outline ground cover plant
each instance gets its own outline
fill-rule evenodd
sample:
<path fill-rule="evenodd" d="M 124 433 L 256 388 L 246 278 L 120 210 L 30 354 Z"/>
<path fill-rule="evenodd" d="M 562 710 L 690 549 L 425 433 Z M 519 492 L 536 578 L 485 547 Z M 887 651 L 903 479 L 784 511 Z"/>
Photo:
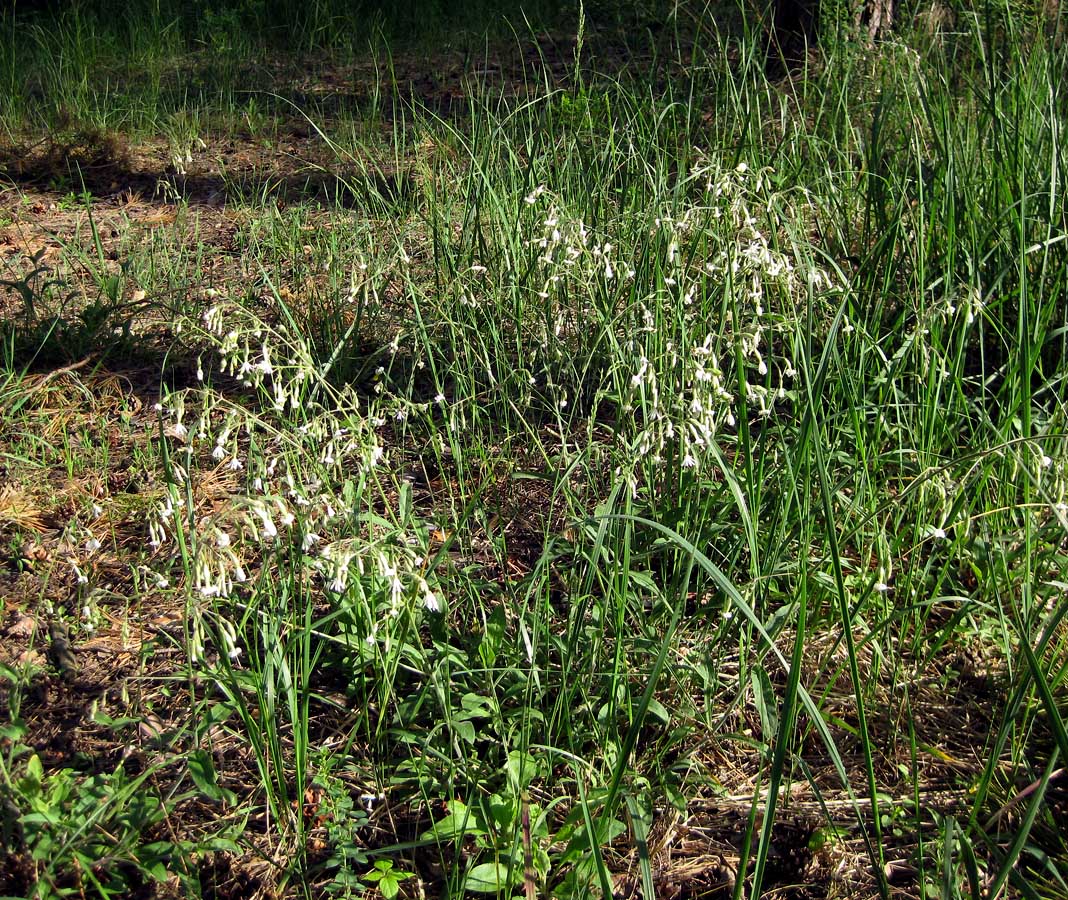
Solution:
<path fill-rule="evenodd" d="M 1063 190 L 1066 59 L 1059 11 L 1023 5 L 919 5 L 876 47 L 830 29 L 820 49 L 771 82 L 753 10 L 695 4 L 406 10 L 352 13 L 328 3 L 151 6 L 126 22 L 91 4 L 3 13 L 0 112 L 0 895 L 20 897 L 1062 897 L 1067 894 L 1068 434 L 1066 427 L 1068 228 Z"/>

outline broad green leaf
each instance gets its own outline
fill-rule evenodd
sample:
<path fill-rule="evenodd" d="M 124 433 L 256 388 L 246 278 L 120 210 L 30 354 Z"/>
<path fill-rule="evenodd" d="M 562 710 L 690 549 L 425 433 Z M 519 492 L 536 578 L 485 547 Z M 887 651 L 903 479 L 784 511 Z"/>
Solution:
<path fill-rule="evenodd" d="M 506 622 L 504 606 L 499 603 L 493 610 L 487 619 L 485 627 L 485 632 L 479 645 L 479 655 L 483 665 L 490 669 L 495 663 L 504 639 Z"/>
<path fill-rule="evenodd" d="M 493 862 L 476 865 L 468 872 L 464 886 L 466 890 L 479 893 L 495 893 L 505 889 L 508 885 L 508 867 L 499 863 Z"/>
<path fill-rule="evenodd" d="M 202 749 L 190 753 L 188 759 L 188 767 L 190 775 L 198 788 L 207 798 L 214 800 L 223 800 L 223 792 L 219 787 L 216 774 L 210 753 Z"/>

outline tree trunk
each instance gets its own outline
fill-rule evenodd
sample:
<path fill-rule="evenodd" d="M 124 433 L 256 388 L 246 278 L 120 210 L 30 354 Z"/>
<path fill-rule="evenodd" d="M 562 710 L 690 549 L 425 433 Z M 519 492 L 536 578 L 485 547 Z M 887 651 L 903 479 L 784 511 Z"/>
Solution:
<path fill-rule="evenodd" d="M 767 25 L 766 70 L 771 78 L 781 77 L 798 68 L 804 61 L 808 50 L 817 44 L 820 25 L 820 0 L 771 0 L 770 14 L 766 16 Z M 875 41 L 887 35 L 891 29 L 894 15 L 894 0 L 863 0 L 857 4 L 852 26 L 869 41 Z"/>
<path fill-rule="evenodd" d="M 866 33 L 868 40 L 873 42 L 887 35 L 891 30 L 894 14 L 894 0 L 866 0 L 857 10 L 854 24 L 859 32 Z"/>

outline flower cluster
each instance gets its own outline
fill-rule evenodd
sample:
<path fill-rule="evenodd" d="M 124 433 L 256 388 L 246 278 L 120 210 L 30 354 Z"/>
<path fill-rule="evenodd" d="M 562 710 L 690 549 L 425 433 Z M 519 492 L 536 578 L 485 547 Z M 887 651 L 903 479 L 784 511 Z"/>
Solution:
<path fill-rule="evenodd" d="M 406 543 L 386 539 L 361 516 L 367 486 L 373 483 L 384 453 L 375 430 L 378 416 L 364 414 L 353 392 L 328 384 L 305 342 L 269 328 L 238 306 L 229 320 L 218 302 L 204 314 L 205 335 L 219 356 L 223 369 L 260 394 L 278 414 L 296 408 L 298 424 L 284 429 L 244 406 L 227 402 L 198 366 L 199 388 L 170 395 L 157 408 L 163 433 L 171 443 L 166 487 L 149 520 L 149 535 L 159 579 L 172 580 L 176 566 L 203 610 L 211 609 L 228 658 L 236 661 L 240 655 L 239 635 L 225 617 L 227 603 L 244 602 L 269 583 L 278 566 L 300 566 L 291 576 L 321 576 L 324 602 L 336 602 L 358 582 L 368 606 L 367 634 L 374 634 L 377 617 L 397 615 L 401 598 L 418 597 L 425 609 L 436 610 L 441 606 L 423 571 L 423 558 Z M 189 408 L 198 408 L 196 421 L 186 426 Z"/>

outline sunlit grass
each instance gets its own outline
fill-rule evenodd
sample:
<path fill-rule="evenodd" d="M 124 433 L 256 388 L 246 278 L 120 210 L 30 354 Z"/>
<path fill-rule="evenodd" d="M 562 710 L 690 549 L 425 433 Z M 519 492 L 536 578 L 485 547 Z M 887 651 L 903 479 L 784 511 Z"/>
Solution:
<path fill-rule="evenodd" d="M 61 289 L 13 270 L 4 283 L 24 302 L 18 328 L 4 332 L 0 409 L 10 469 L 26 482 L 41 397 L 25 370 L 28 342 L 55 354 L 123 359 L 131 345 L 169 342 L 156 407 L 125 418 L 86 372 L 85 401 L 135 429 L 148 485 L 121 517 L 107 487 L 70 511 L 46 583 L 25 609 L 88 640 L 116 607 L 117 564 L 129 573 L 128 628 L 164 607 L 180 615 L 141 652 L 180 660 L 135 681 L 151 699 L 106 713 L 108 729 L 138 746 L 145 781 L 111 760 L 86 783 L 130 797 L 151 782 L 151 803 L 112 802 L 95 817 L 70 797 L 77 766 L 45 771 L 23 710 L 43 667 L 3 659 L 10 724 L 1 767 L 16 850 L 31 856 L 41 898 L 73 885 L 114 897 L 140 878 L 181 878 L 184 891 L 208 890 L 208 859 L 251 854 L 262 885 L 305 895 L 519 893 L 575 898 L 633 889 L 653 894 L 666 877 L 740 897 L 812 882 L 834 896 L 1059 896 L 1068 859 L 1057 817 L 1063 815 L 1068 451 L 1064 397 L 1068 267 L 1062 159 L 1064 59 L 1045 38 L 962 15 L 952 48 L 916 33 L 874 50 L 834 46 L 805 79 L 769 84 L 749 48 L 711 41 L 656 88 L 576 63 L 562 84 L 532 76 L 518 97 L 471 73 L 460 116 L 426 108 L 395 86 L 391 129 L 308 123 L 336 158 L 352 209 L 317 210 L 245 195 L 235 265 L 213 278 L 190 204 L 165 237 L 132 244 L 117 275 L 95 225 L 64 252 L 60 280 L 85 285 L 80 305 L 57 303 Z M 108 443 L 74 433 L 47 462 L 74 480 L 114 467 Z M 121 834 L 129 874 L 105 883 L 94 868 L 101 830 Z M 152 313 L 152 329 L 126 315 L 133 295 Z M 63 820 L 62 843 L 41 823 Z"/>

